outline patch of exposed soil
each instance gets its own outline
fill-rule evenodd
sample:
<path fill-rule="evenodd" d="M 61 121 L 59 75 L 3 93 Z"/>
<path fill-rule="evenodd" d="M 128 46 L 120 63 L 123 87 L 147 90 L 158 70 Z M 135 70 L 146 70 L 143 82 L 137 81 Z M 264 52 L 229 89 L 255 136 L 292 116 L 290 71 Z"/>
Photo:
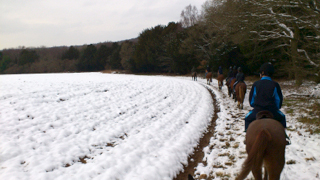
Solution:
<path fill-rule="evenodd" d="M 214 114 L 212 118 L 211 122 L 207 129 L 207 133 L 206 131 L 203 136 L 200 140 L 198 145 L 194 150 L 193 154 L 188 157 L 188 165 L 184 167 L 183 171 L 178 174 L 176 178 L 173 179 L 176 180 L 187 180 L 188 178 L 188 174 L 194 176 L 194 172 L 199 163 L 204 163 L 206 162 L 202 162 L 204 155 L 203 151 L 204 147 L 208 146 L 210 142 L 210 138 L 214 135 L 215 126 L 216 124 L 216 120 L 218 117 L 217 113 L 220 112 L 220 108 L 217 104 L 217 102 L 214 94 L 208 89 L 212 97 L 213 101 L 214 110 Z"/>

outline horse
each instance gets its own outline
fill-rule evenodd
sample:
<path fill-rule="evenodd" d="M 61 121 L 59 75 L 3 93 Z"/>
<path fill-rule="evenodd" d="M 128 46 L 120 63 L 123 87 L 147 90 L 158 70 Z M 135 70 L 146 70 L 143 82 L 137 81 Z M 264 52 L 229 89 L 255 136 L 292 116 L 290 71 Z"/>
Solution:
<path fill-rule="evenodd" d="M 234 77 L 233 79 L 232 79 L 227 82 L 228 92 L 229 97 L 231 97 L 232 91 L 233 93 L 233 86 L 236 80 Z"/>
<path fill-rule="evenodd" d="M 268 111 L 260 111 L 256 116 L 256 120 L 251 123 L 250 124 L 247 130 L 246 137 L 246 149 L 248 156 L 242 166 L 242 170 L 235 180 L 244 180 L 251 170 L 255 179 L 262 180 L 262 164 L 265 170 L 264 179 L 275 180 L 280 180 L 280 175 L 284 167 L 285 161 L 285 149 L 286 143 L 285 130 L 283 126 L 279 121 L 272 119 L 273 117 L 272 113 Z"/>
<path fill-rule="evenodd" d="M 197 72 L 192 72 L 192 80 L 197 81 Z"/>
<path fill-rule="evenodd" d="M 212 72 L 208 72 L 206 76 L 208 86 L 209 84 L 210 86 L 210 82 L 212 82 Z"/>
<path fill-rule="evenodd" d="M 221 90 L 223 85 L 223 81 L 224 77 L 223 74 L 219 74 L 217 78 L 218 82 L 219 89 Z"/>
<path fill-rule="evenodd" d="M 247 88 L 246 84 L 244 82 L 240 82 L 236 85 L 235 89 L 236 95 L 235 100 L 238 101 L 238 105 L 237 103 L 238 108 L 243 109 L 243 103 L 245 96 Z"/>

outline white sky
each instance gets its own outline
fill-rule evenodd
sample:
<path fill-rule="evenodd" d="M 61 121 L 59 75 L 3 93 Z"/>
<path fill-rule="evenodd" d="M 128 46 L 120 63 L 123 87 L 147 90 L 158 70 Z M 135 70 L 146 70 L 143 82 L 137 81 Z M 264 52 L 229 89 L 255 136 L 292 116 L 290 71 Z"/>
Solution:
<path fill-rule="evenodd" d="M 46 46 L 46 47 L 66 45 L 79 45 L 103 42 L 108 41 L 116 41 L 134 38 L 138 36 L 144 29 L 150 28 L 160 24 L 165 26 L 170 22 L 176 22 L 180 21 L 180 14 L 183 9 L 190 4 L 196 6 L 200 12 L 201 6 L 206 0 L 159 0 L 155 1 L 147 0 L 50 0 L 41 1 L 43 0 L 0 0 L 0 50 L 6 48 L 15 48 L 19 46 L 34 47 Z"/>

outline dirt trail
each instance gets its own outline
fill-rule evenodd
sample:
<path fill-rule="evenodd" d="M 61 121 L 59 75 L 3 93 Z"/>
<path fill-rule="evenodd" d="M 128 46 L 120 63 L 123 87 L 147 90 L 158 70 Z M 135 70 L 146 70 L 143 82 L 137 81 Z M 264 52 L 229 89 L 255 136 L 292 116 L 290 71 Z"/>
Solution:
<path fill-rule="evenodd" d="M 220 108 L 219 105 L 218 105 L 214 94 L 208 88 L 208 90 L 210 93 L 213 100 L 214 112 L 211 122 L 207 129 L 207 132 L 204 133 L 202 138 L 201 138 L 199 143 L 197 147 L 194 150 L 193 154 L 189 156 L 188 161 L 188 165 L 186 166 L 184 166 L 184 170 L 178 174 L 176 178 L 173 179 L 176 180 L 187 180 L 188 178 L 188 174 L 191 174 L 193 177 L 195 169 L 200 162 L 204 163 L 206 162 L 202 162 L 203 156 L 204 158 L 204 153 L 203 151 L 204 147 L 208 146 L 210 142 L 210 138 L 214 135 L 215 126 L 216 124 L 216 120 L 218 117 L 217 113 L 220 112 Z"/>

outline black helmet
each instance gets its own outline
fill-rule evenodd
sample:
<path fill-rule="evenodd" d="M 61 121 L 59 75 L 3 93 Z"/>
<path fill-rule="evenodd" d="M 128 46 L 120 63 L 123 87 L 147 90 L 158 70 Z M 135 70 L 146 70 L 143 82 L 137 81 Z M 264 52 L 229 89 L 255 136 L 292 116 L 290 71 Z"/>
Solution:
<path fill-rule="evenodd" d="M 262 73 L 262 71 L 264 72 L 263 75 L 269 76 L 271 77 L 274 73 L 274 68 L 272 64 L 270 63 L 264 63 L 260 68 L 259 72 Z"/>
<path fill-rule="evenodd" d="M 234 65 L 233 70 L 236 70 L 238 68 L 235 66 Z"/>
<path fill-rule="evenodd" d="M 238 67 L 238 71 L 241 72 L 242 70 L 242 68 L 240 67 Z"/>

